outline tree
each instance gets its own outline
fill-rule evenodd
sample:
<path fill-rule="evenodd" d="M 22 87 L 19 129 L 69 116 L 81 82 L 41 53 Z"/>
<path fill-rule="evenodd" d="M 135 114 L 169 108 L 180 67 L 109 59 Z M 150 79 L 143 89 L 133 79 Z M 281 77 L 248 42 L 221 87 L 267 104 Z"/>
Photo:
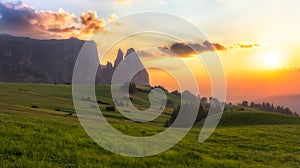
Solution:
<path fill-rule="evenodd" d="M 124 85 L 120 87 L 120 90 L 126 93 L 127 91 L 127 89 L 129 89 L 129 93 L 131 94 L 135 92 L 137 89 L 135 83 L 125 83 Z"/>
<path fill-rule="evenodd" d="M 135 83 L 130 83 L 129 88 L 129 93 L 133 93 L 137 90 L 136 87 Z"/>
<path fill-rule="evenodd" d="M 208 102 L 208 101 L 207 97 L 202 97 L 200 101 L 201 101 L 201 103 L 207 104 Z"/>
<path fill-rule="evenodd" d="M 271 111 L 274 112 L 275 110 L 274 104 L 272 104 L 271 107 Z"/>
<path fill-rule="evenodd" d="M 208 110 L 202 105 L 200 104 L 197 117 L 196 120 L 196 122 L 198 122 L 206 118 L 208 114 Z"/>
<path fill-rule="evenodd" d="M 166 92 L 168 92 L 168 90 L 164 87 L 160 85 L 152 87 L 154 88 L 158 88 L 161 89 Z"/>
<path fill-rule="evenodd" d="M 185 116 L 187 116 L 191 114 L 190 112 L 192 109 L 193 108 L 192 105 L 188 104 L 184 104 L 183 107 L 179 106 L 176 107 L 173 111 L 170 118 L 165 124 L 166 128 L 167 127 L 173 124 L 173 123 L 176 119 L 179 113 L 180 108 L 183 108 L 183 113 L 184 111 Z M 198 122 L 206 118 L 208 114 L 208 110 L 204 105 L 200 104 L 198 111 L 196 121 L 194 122 Z M 183 122 L 182 125 L 186 125 L 184 123 L 184 119 L 180 120 Z M 179 126 L 180 126 L 180 125 L 176 125 Z M 180 124 L 180 122 L 178 123 Z"/>
<path fill-rule="evenodd" d="M 166 128 L 167 127 L 171 126 L 176 119 L 178 115 L 180 107 L 181 106 L 177 106 L 173 111 L 170 118 L 165 124 Z"/>
<path fill-rule="evenodd" d="M 271 107 L 270 103 L 267 102 L 265 105 L 265 109 L 268 111 L 271 111 Z"/>
<path fill-rule="evenodd" d="M 248 107 L 248 101 L 243 101 L 242 104 L 242 106 L 247 107 Z"/>
<path fill-rule="evenodd" d="M 173 91 L 170 93 L 177 96 L 181 96 L 181 93 L 177 90 Z"/>

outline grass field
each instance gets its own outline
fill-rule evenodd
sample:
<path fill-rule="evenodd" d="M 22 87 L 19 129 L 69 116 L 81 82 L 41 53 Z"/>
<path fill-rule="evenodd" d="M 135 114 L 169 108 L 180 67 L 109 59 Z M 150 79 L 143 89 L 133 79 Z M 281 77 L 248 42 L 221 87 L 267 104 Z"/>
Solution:
<path fill-rule="evenodd" d="M 55 85 L 0 83 L 0 167 L 126 167 L 300 167 L 300 118 L 279 114 L 263 112 L 251 109 L 240 111 L 236 108 L 225 112 L 218 127 L 209 139 L 203 143 L 197 142 L 202 123 L 198 123 L 182 141 L 168 151 L 155 156 L 140 158 L 133 158 L 121 156 L 112 153 L 97 145 L 84 131 L 75 115 L 65 117 L 65 114 L 75 113 L 73 106 L 70 85 Z M 163 114 L 153 122 L 145 123 L 136 123 L 127 119 L 119 113 L 105 111 L 105 105 L 100 105 L 108 121 L 116 128 L 126 134 L 137 136 L 149 136 L 165 130 L 163 126 L 175 104 L 168 105 Z M 100 85 L 96 87 L 97 99 L 112 104 L 110 96 L 110 87 L 106 85 Z M 147 94 L 142 92 L 138 92 L 133 95 L 133 102 L 139 109 L 148 103 Z M 167 95 L 175 103 L 181 99 L 173 95 Z"/>

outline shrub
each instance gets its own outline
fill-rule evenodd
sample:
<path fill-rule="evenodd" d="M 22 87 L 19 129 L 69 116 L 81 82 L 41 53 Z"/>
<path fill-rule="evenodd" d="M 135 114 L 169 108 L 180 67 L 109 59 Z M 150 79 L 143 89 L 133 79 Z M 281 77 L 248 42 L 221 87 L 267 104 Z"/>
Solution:
<path fill-rule="evenodd" d="M 171 99 L 167 99 L 167 104 L 169 105 L 173 104 L 173 101 Z"/>
<path fill-rule="evenodd" d="M 55 111 L 61 111 L 61 108 L 57 107 L 55 107 Z"/>
<path fill-rule="evenodd" d="M 109 103 L 99 100 L 97 100 L 98 105 L 99 104 L 110 105 Z"/>
<path fill-rule="evenodd" d="M 31 105 L 31 108 L 40 108 L 36 105 Z"/>
<path fill-rule="evenodd" d="M 65 117 L 72 116 L 74 114 L 70 113 L 68 113 L 63 116 Z"/>
<path fill-rule="evenodd" d="M 106 106 L 106 110 L 109 111 L 115 111 L 115 110 L 114 106 Z"/>

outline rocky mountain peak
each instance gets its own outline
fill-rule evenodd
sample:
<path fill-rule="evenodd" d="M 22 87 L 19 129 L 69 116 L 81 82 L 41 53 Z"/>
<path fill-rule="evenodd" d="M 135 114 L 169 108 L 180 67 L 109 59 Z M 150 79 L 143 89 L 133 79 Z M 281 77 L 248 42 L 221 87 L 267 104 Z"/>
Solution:
<path fill-rule="evenodd" d="M 117 56 L 114 63 L 114 67 L 117 67 L 119 64 L 123 59 L 123 53 L 121 49 L 119 49 L 118 52 Z"/>
<path fill-rule="evenodd" d="M 12 82 L 45 83 L 71 83 L 74 66 L 82 46 L 87 43 L 96 51 L 92 53 L 97 54 L 97 47 L 95 42 L 91 41 L 86 41 L 73 38 L 62 40 L 58 40 L 54 39 L 50 40 L 39 40 L 26 37 L 19 37 L 7 35 L 0 35 L 0 82 Z M 96 83 L 103 84 L 111 83 L 111 79 L 115 68 L 124 59 L 123 52 L 119 49 L 114 66 L 110 63 L 104 65 L 100 65 L 97 72 Z M 149 80 L 147 70 L 137 75 L 136 76 L 133 82 L 139 85 L 149 85 Z M 128 49 L 126 56 L 134 52 L 136 55 L 134 48 Z M 94 56 L 98 58 L 98 54 Z M 138 58 L 137 61 L 141 61 Z"/>
<path fill-rule="evenodd" d="M 133 48 L 129 48 L 126 53 L 125 57 L 130 56 L 128 55 L 136 54 L 135 49 Z"/>

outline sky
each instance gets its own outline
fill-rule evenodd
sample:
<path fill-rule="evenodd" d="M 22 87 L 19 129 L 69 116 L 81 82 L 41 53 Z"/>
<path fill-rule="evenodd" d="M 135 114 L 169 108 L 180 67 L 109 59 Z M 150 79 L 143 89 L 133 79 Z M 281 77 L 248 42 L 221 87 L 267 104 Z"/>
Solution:
<path fill-rule="evenodd" d="M 210 78 L 203 64 L 198 64 L 196 59 L 210 53 L 216 53 L 222 62 L 226 76 L 227 94 L 227 100 L 233 102 L 243 100 L 256 100 L 266 97 L 282 95 L 300 95 L 299 83 L 300 65 L 300 24 L 299 20 L 300 12 L 300 0 L 243 0 L 191 0 L 187 1 L 173 0 L 91 0 L 87 1 L 77 0 L 54 0 L 48 1 L 34 0 L 12 1 L 8 0 L 0 2 L 0 33 L 43 39 L 55 38 L 60 39 L 69 38 L 74 36 L 83 39 L 88 39 L 91 35 L 99 33 L 108 38 L 113 35 L 115 30 L 107 28 L 108 23 L 118 23 L 118 18 L 142 12 L 161 12 L 175 15 L 191 23 L 204 33 L 206 38 L 201 41 L 190 41 L 184 42 L 167 37 L 163 38 L 150 35 L 131 37 L 125 40 L 122 44 L 114 46 L 110 51 L 108 56 L 101 62 L 112 61 L 116 54 L 116 49 L 121 48 L 125 53 L 128 47 L 141 48 L 142 44 L 151 43 L 154 47 L 150 49 L 142 49 L 138 52 L 144 64 L 165 66 L 175 73 L 181 74 L 184 79 L 184 71 L 182 67 L 176 65 L 175 60 L 179 58 L 191 67 L 197 79 L 202 95 L 209 96 L 211 91 Z M 156 69 L 149 69 L 152 85 L 162 84 L 170 90 L 179 89 L 175 79 L 163 72 Z M 169 24 L 176 30 L 180 29 L 188 31 L 183 25 L 173 25 L 171 20 Z M 130 28 L 126 23 L 115 24 L 118 29 Z M 190 47 L 196 48 L 197 55 L 192 51 Z M 172 52 L 176 54 L 176 58 L 167 53 Z M 144 23 L 135 23 L 136 27 Z"/>

